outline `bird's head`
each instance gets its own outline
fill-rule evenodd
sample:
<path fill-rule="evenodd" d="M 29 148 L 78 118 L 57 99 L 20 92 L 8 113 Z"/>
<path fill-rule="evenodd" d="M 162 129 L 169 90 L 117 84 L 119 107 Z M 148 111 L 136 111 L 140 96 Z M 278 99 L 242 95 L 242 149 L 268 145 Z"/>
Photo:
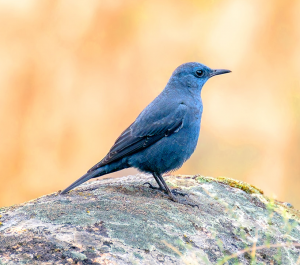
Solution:
<path fill-rule="evenodd" d="M 212 69 L 202 64 L 195 62 L 189 62 L 191 63 L 187 63 L 183 64 L 176 68 L 176 69 L 173 73 L 169 81 L 169 84 L 173 86 L 174 85 L 186 87 L 189 89 L 194 89 L 198 91 L 201 91 L 202 86 L 205 84 L 208 79 L 214 76 L 231 72 L 230 70 L 220 69 Z"/>

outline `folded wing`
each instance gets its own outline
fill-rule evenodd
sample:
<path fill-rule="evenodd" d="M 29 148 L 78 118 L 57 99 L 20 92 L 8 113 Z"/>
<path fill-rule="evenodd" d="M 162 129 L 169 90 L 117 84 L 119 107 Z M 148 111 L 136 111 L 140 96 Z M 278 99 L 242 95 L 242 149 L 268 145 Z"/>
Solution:
<path fill-rule="evenodd" d="M 187 112 L 187 106 L 182 103 L 175 110 L 165 117 L 157 118 L 153 115 L 148 118 L 140 120 L 138 123 L 135 122 L 128 127 L 120 136 L 116 141 L 112 147 L 109 152 L 101 161 L 91 168 L 88 172 L 94 171 L 96 169 L 135 153 L 140 151 L 150 146 L 164 137 L 167 137 L 177 132 L 182 128 L 185 116 Z"/>

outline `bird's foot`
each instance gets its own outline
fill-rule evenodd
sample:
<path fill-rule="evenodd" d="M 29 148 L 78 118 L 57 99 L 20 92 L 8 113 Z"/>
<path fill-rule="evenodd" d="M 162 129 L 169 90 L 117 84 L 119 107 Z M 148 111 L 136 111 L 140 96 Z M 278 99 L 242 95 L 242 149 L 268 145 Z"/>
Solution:
<path fill-rule="evenodd" d="M 169 195 L 170 199 L 174 201 L 175 202 L 185 205 L 188 205 L 194 207 L 198 207 L 199 209 L 199 206 L 197 204 L 193 203 L 181 198 L 177 198 L 179 197 L 173 195 L 173 192 L 172 195 Z"/>
<path fill-rule="evenodd" d="M 147 182 L 142 185 L 148 184 L 149 186 L 149 188 L 161 191 L 162 192 L 167 192 L 165 190 L 159 187 L 156 187 L 151 184 L 152 183 Z"/>
<path fill-rule="evenodd" d="M 146 185 L 145 184 L 149 185 L 149 188 L 163 192 L 166 194 L 167 194 L 167 191 L 166 190 L 161 188 L 162 187 L 156 187 L 151 184 L 152 183 L 147 182 L 142 185 Z M 172 189 L 171 191 L 174 196 L 178 196 L 179 195 L 185 197 L 185 196 L 189 196 L 189 194 L 179 191 L 176 189 Z"/>
<path fill-rule="evenodd" d="M 172 189 L 171 191 L 173 195 L 178 196 L 176 195 L 180 195 L 184 197 L 187 196 L 189 197 L 189 194 L 187 193 L 182 192 L 177 190 L 178 189 Z"/>

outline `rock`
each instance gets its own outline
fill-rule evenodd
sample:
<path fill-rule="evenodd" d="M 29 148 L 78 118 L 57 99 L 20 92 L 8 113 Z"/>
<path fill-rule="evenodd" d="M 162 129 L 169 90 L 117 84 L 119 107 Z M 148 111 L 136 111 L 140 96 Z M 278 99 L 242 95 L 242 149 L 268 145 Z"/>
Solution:
<path fill-rule="evenodd" d="M 198 176 L 165 176 L 168 185 L 190 194 L 188 200 L 197 202 L 199 208 L 179 204 L 169 200 L 167 196 L 158 191 L 150 189 L 142 183 L 149 181 L 155 184 L 151 176 L 138 175 L 114 179 L 100 180 L 86 183 L 66 195 L 55 193 L 22 204 L 0 209 L 0 264 L 201 264 L 250 264 L 255 260 L 257 264 L 296 264 L 300 254 L 300 238 L 299 211 L 284 203 L 272 200 L 263 195 L 261 190 L 242 182 L 226 178 L 213 178 Z"/>

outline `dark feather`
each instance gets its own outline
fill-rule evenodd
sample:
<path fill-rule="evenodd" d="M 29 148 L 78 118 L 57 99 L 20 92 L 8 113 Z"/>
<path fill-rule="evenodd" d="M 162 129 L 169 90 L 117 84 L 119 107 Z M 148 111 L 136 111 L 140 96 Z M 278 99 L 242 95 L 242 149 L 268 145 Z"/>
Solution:
<path fill-rule="evenodd" d="M 118 160 L 142 150 L 148 147 L 161 139 L 179 131 L 183 125 L 184 118 L 186 114 L 187 110 L 187 106 L 181 103 L 176 110 L 168 115 L 168 116 L 158 120 L 146 121 L 148 120 L 143 121 L 144 126 L 141 129 L 141 126 L 137 127 L 135 122 L 128 127 L 119 137 L 109 152 L 101 161 L 91 168 L 88 172 L 94 171 L 95 170 L 110 163 Z"/>

